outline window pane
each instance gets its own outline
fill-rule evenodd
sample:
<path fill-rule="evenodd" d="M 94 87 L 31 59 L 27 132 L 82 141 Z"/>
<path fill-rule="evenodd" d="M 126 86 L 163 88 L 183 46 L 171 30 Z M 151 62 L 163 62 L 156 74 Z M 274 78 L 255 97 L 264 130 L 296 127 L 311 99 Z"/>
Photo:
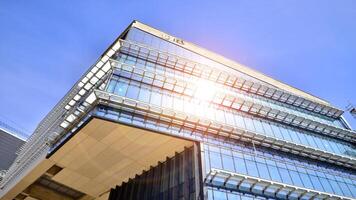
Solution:
<path fill-rule="evenodd" d="M 273 131 L 272 128 L 269 123 L 265 122 L 262 122 L 263 127 L 265 131 L 266 135 L 274 137 Z"/>
<path fill-rule="evenodd" d="M 241 200 L 251 200 L 255 199 L 251 197 L 244 194 L 245 195 L 241 195 Z"/>
<path fill-rule="evenodd" d="M 292 143 L 292 139 L 287 129 L 283 127 L 280 127 L 281 132 L 284 139 L 288 141 L 291 141 Z"/>
<path fill-rule="evenodd" d="M 310 146 L 310 144 L 309 144 L 307 139 L 305 135 L 305 133 L 300 132 L 299 131 L 300 134 L 299 135 L 300 141 L 301 139 L 301 144 L 303 144 L 307 146 Z"/>
<path fill-rule="evenodd" d="M 158 93 L 152 93 L 151 98 L 151 103 L 155 105 L 160 106 L 161 104 L 161 102 L 162 94 Z"/>
<path fill-rule="evenodd" d="M 150 98 L 150 94 L 151 94 L 149 90 L 147 89 L 149 88 L 141 88 L 140 91 L 138 99 L 141 101 L 148 103 L 149 103 Z"/>
<path fill-rule="evenodd" d="M 314 140 L 316 144 L 319 149 L 325 150 L 325 148 L 323 144 L 322 143 L 321 138 L 317 137 L 315 137 Z"/>
<path fill-rule="evenodd" d="M 309 144 L 313 147 L 317 147 L 317 145 L 315 143 L 314 139 L 311 135 L 307 134 L 306 133 L 306 137 L 307 139 Z"/>
<path fill-rule="evenodd" d="M 255 131 L 254 125 L 252 119 L 247 117 L 245 118 L 244 119 L 246 126 L 246 128 L 251 131 Z"/>
<path fill-rule="evenodd" d="M 214 200 L 226 200 L 227 198 L 226 197 L 226 193 L 222 191 L 215 190 L 213 191 L 214 195 Z"/>
<path fill-rule="evenodd" d="M 259 173 L 261 178 L 268 179 L 270 179 L 270 177 L 268 169 L 266 164 L 258 162 L 256 162 Z"/>
<path fill-rule="evenodd" d="M 137 99 L 139 91 L 139 87 L 138 87 L 134 85 L 129 85 L 129 87 L 127 89 L 127 95 L 126 95 L 128 98 Z M 116 91 L 117 86 L 115 89 Z"/>
<path fill-rule="evenodd" d="M 280 173 L 282 179 L 284 183 L 290 184 L 294 184 L 293 183 L 290 177 L 289 173 L 287 169 L 281 168 L 278 167 L 278 169 Z"/>
<path fill-rule="evenodd" d="M 214 200 L 213 197 L 213 193 L 212 189 L 208 189 L 208 200 Z"/>
<path fill-rule="evenodd" d="M 334 193 L 333 189 L 332 189 L 330 184 L 328 180 L 325 178 L 319 178 L 323 186 L 324 190 L 325 191 L 329 193 Z"/>
<path fill-rule="evenodd" d="M 173 105 L 174 109 L 181 111 L 184 109 L 183 105 L 183 101 L 182 100 L 177 98 L 173 98 Z"/>
<path fill-rule="evenodd" d="M 310 177 L 315 189 L 320 191 L 324 191 L 324 190 L 320 182 L 318 177 L 313 175 L 310 175 Z"/>
<path fill-rule="evenodd" d="M 247 173 L 246 167 L 244 159 L 240 158 L 234 157 L 234 161 L 236 170 L 236 172 L 244 174 L 248 174 Z"/>
<path fill-rule="evenodd" d="M 225 112 L 226 120 L 227 124 L 232 125 L 230 126 L 235 126 L 234 118 L 233 114 L 229 112 Z"/>
<path fill-rule="evenodd" d="M 268 164 L 268 168 L 271 176 L 271 179 L 276 181 L 278 182 L 282 182 L 282 179 L 281 178 L 278 170 L 277 167 L 269 165 Z"/>
<path fill-rule="evenodd" d="M 353 197 L 356 197 L 356 186 L 354 185 L 349 184 L 348 186 L 351 192 Z"/>
<path fill-rule="evenodd" d="M 245 159 L 246 165 L 246 167 L 249 175 L 256 177 L 259 177 L 259 174 L 257 169 L 256 164 L 254 161 L 246 160 Z"/>
<path fill-rule="evenodd" d="M 340 195 L 344 195 L 336 181 L 332 180 L 329 180 L 330 184 L 331 184 L 332 188 L 335 192 L 336 194 Z"/>
<path fill-rule="evenodd" d="M 233 158 L 230 156 L 229 156 L 222 154 L 222 158 L 223 164 L 224 169 L 228 171 L 235 172 L 234 164 L 233 162 Z"/>
<path fill-rule="evenodd" d="M 290 170 L 289 172 L 291 176 L 292 180 L 293 181 L 295 185 L 302 187 L 303 187 L 303 184 L 298 173 L 299 172 L 293 171 L 295 170 Z"/>
<path fill-rule="evenodd" d="M 345 183 L 343 182 L 338 182 L 338 183 L 342 190 L 345 196 L 352 196 L 352 195 L 349 189 Z"/>
<path fill-rule="evenodd" d="M 240 195 L 231 193 L 227 193 L 228 199 L 229 200 L 240 200 Z"/>
<path fill-rule="evenodd" d="M 221 110 L 215 110 L 215 115 L 216 119 L 214 119 L 225 124 L 226 123 L 225 119 L 225 115 L 223 111 Z"/>
<path fill-rule="evenodd" d="M 114 93 L 120 96 L 125 96 L 126 94 L 126 92 L 128 87 L 128 83 L 120 81 L 116 84 L 114 91 Z"/>
<path fill-rule="evenodd" d="M 276 138 L 283 139 L 284 139 L 280 131 L 279 127 L 273 124 L 271 124 L 272 129 L 274 134 Z"/>
<path fill-rule="evenodd" d="M 173 97 L 172 97 L 168 95 L 163 95 L 162 98 L 162 105 L 163 107 L 172 108 L 173 106 L 172 107 L 173 103 Z"/>
<path fill-rule="evenodd" d="M 210 157 L 208 152 L 204 153 L 205 162 L 204 160 L 206 172 L 207 174 L 209 172 L 211 167 L 210 166 Z"/>
<path fill-rule="evenodd" d="M 288 130 L 293 141 L 299 144 L 301 144 L 301 142 L 298 136 L 298 133 L 293 130 L 290 129 Z"/>
<path fill-rule="evenodd" d="M 235 114 L 234 116 L 235 118 L 235 122 L 238 127 L 246 128 L 244 127 L 246 127 L 243 119 L 242 116 Z"/>
<path fill-rule="evenodd" d="M 213 168 L 222 169 L 221 158 L 219 153 L 211 152 L 210 153 L 210 158 L 211 168 Z"/>
<path fill-rule="evenodd" d="M 263 129 L 261 121 L 256 119 L 253 119 L 254 126 L 258 134 L 259 133 L 264 134 L 264 129 Z"/>
<path fill-rule="evenodd" d="M 315 189 L 314 188 L 312 184 L 308 175 L 304 173 L 299 173 L 301 177 L 304 187 L 311 189 Z"/>
<path fill-rule="evenodd" d="M 107 89 L 108 92 L 113 93 L 114 91 L 115 86 L 117 82 L 116 80 L 110 80 L 110 82 Z"/>

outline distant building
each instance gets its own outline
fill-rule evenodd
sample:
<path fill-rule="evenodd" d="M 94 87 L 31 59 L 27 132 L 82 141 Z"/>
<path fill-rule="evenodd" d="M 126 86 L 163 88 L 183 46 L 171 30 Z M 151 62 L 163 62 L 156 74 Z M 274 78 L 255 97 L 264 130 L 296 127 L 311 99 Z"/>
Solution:
<path fill-rule="evenodd" d="M 350 111 L 349 112 L 356 120 L 356 108 L 353 104 L 349 104 L 346 109 L 348 110 L 346 111 Z"/>
<path fill-rule="evenodd" d="M 27 199 L 134 200 L 239 200 L 268 199 L 319 200 L 356 199 L 356 134 L 341 117 L 343 112 L 326 101 L 278 81 L 207 50 L 138 22 L 134 21 L 100 57 L 41 122 L 27 142 L 0 184 L 0 199 Z"/>
<path fill-rule="evenodd" d="M 25 143 L 25 139 L 23 135 L 18 134 L 16 130 L 8 125 L 0 121 L 0 172 L 0 180 L 4 174 L 4 170 L 5 172 L 11 165 L 17 156 L 17 152 L 21 146 Z"/>

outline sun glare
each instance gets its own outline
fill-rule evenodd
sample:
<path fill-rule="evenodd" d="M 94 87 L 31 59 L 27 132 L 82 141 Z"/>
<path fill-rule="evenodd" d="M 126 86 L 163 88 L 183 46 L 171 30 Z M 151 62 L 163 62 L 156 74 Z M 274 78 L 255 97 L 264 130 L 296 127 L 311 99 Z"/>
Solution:
<path fill-rule="evenodd" d="M 195 96 L 195 98 L 206 101 L 211 101 L 213 98 L 217 90 L 215 85 L 212 82 L 204 80 L 200 80 L 195 84 L 197 85 L 194 96 Z"/>

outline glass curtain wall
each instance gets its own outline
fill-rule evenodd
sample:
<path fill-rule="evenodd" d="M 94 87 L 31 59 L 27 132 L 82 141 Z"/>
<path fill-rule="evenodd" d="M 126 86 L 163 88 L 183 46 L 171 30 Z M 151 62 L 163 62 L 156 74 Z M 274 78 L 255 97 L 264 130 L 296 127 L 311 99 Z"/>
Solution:
<path fill-rule="evenodd" d="M 202 159 L 203 173 L 207 174 L 212 169 L 218 169 L 310 189 L 344 196 L 356 198 L 356 170 L 341 167 L 309 158 L 289 154 L 239 141 L 216 136 L 212 136 L 202 131 L 182 128 L 165 122 L 135 113 L 127 108 L 127 111 L 102 106 L 97 108 L 94 115 L 123 123 L 130 124 L 140 127 L 188 138 L 201 142 L 203 147 Z M 116 69 L 113 74 L 107 86 L 106 91 L 112 94 L 156 106 L 182 112 L 196 116 L 200 119 L 209 120 L 216 123 L 224 124 L 293 143 L 302 145 L 334 154 L 355 158 L 356 154 L 355 147 L 352 143 L 304 129 L 291 126 L 238 111 L 219 105 L 208 103 L 198 95 L 199 91 L 193 91 L 191 96 L 185 95 L 167 86 L 163 86 L 163 81 L 157 80 L 144 80 L 124 70 Z M 171 43 L 153 36 L 133 27 L 128 33 L 125 39 L 163 52 L 170 53 L 201 64 L 258 82 L 261 81 Z M 339 119 L 335 119 L 287 104 L 255 95 L 225 87 L 217 86 L 220 90 L 251 101 L 284 111 L 325 124 L 336 126 L 340 128 L 345 128 Z M 192 80 L 205 83 L 203 79 L 198 79 L 192 75 L 163 66 L 156 63 L 147 61 L 128 54 L 119 52 L 114 58 L 117 66 L 129 66 L 158 74 L 162 77 L 172 77 L 188 82 Z M 220 190 L 216 187 L 206 186 L 205 191 L 205 198 L 210 199 L 263 199 L 263 197 L 244 194 L 237 191 L 228 191 Z M 182 90 L 187 86 L 182 85 Z"/>

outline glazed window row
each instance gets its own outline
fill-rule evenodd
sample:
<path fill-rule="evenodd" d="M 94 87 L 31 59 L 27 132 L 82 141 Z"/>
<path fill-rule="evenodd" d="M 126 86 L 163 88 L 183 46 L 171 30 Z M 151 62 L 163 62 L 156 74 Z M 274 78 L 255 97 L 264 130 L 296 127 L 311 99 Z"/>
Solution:
<path fill-rule="evenodd" d="M 219 169 L 248 175 L 291 185 L 295 185 L 297 186 L 338 195 L 352 197 L 356 197 L 356 176 L 345 173 L 339 173 L 339 175 L 332 170 L 327 169 L 323 167 L 309 165 L 307 167 L 297 160 L 284 157 L 280 160 L 280 156 L 265 157 L 260 154 L 258 155 L 244 150 L 244 148 L 240 151 L 234 150 L 230 148 L 220 148 L 219 146 L 209 145 L 204 145 L 205 164 L 206 172 L 207 174 L 211 168 Z"/>
<path fill-rule="evenodd" d="M 212 187 L 206 187 L 207 196 L 207 200 L 267 200 L 267 199 L 271 200 L 274 198 L 266 198 L 252 195 L 238 192 L 234 191 L 227 191 L 225 190 Z"/>
<path fill-rule="evenodd" d="M 230 125 L 234 127 L 238 127 L 276 138 L 285 140 L 291 142 L 308 146 L 336 154 L 350 156 L 355 156 L 355 149 L 350 145 L 335 139 L 329 138 L 298 129 L 256 118 L 251 117 L 238 112 L 232 112 L 226 109 L 224 109 L 202 104 L 198 105 L 194 100 L 195 99 L 184 98 L 180 96 L 175 96 L 167 91 L 161 91 L 155 88 L 122 78 L 114 75 L 111 80 L 108 86 L 107 91 L 115 94 L 159 106 L 170 108 L 177 110 L 182 111 L 202 117 L 222 123 Z"/>
<path fill-rule="evenodd" d="M 355 173 L 347 169 L 338 167 L 325 163 L 318 162 L 314 160 L 310 160 L 297 156 L 263 148 L 249 144 L 236 141 L 228 141 L 225 139 L 202 134 L 193 134 L 187 130 L 154 120 L 127 112 L 120 109 L 114 109 L 106 107 L 99 107 L 96 111 L 95 115 L 122 123 L 129 124 L 154 131 L 162 132 L 202 142 L 205 146 L 203 157 L 206 173 L 212 168 L 221 169 L 234 172 L 267 179 L 288 184 L 293 184 L 307 188 L 333 193 L 345 196 L 355 196 Z"/>
<path fill-rule="evenodd" d="M 281 110 L 287 112 L 312 120 L 322 123 L 334 126 L 341 128 L 346 128 L 339 120 L 322 115 L 311 112 L 301 108 L 296 107 L 270 99 L 256 95 L 252 94 L 239 90 L 238 91 L 232 88 L 228 87 L 220 87 L 227 91 L 234 92 L 234 94 L 238 96 L 251 101 L 252 99 L 256 103 L 269 106 L 275 109 Z M 154 63 L 143 60 L 130 55 L 120 54 L 118 61 L 123 63 L 137 67 L 146 70 L 180 79 L 191 80 L 199 80 L 198 78 L 186 73 L 176 70 L 171 69 L 167 67 Z"/>
<path fill-rule="evenodd" d="M 255 82 L 260 82 L 260 81 L 249 76 L 227 67 L 226 66 L 211 60 L 205 57 L 182 48 L 178 46 L 164 40 L 158 38 L 147 33 L 141 31 L 137 29 L 131 29 L 127 35 L 126 40 L 132 41 L 143 44 L 143 45 L 147 45 L 151 48 L 158 49 L 163 52 L 168 52 L 181 57 L 189 59 L 204 65 L 213 66 L 217 69 L 226 71 L 229 73 L 236 74 L 241 77 L 247 80 L 252 80 Z M 190 75 L 174 70 L 168 68 L 157 64 L 145 61 L 129 55 L 120 55 L 119 60 L 129 64 L 135 65 L 146 68 L 148 70 L 152 70 L 169 73 L 179 77 L 191 77 Z M 319 121 L 330 125 L 334 125 L 343 128 L 345 128 L 344 124 L 341 123 L 340 120 L 332 118 L 313 112 L 287 104 L 283 103 L 270 99 L 265 98 L 260 96 L 253 95 L 255 99 L 260 99 L 264 101 L 270 102 L 273 104 L 282 106 L 293 111 L 300 111 L 301 113 L 305 113 L 305 115 L 310 115 L 314 116 Z"/>

